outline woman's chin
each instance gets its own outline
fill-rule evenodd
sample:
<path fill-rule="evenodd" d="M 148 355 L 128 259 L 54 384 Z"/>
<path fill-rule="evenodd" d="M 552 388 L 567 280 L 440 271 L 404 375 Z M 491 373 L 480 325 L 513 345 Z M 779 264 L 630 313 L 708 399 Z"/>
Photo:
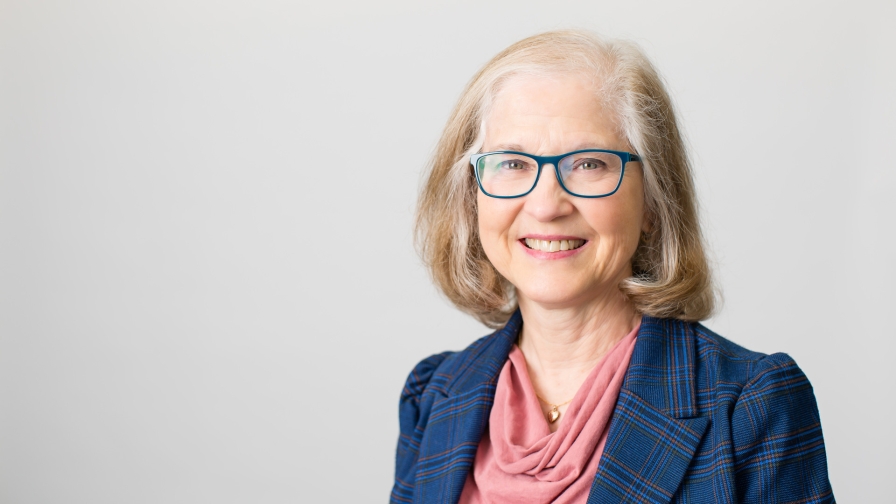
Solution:
<path fill-rule="evenodd" d="M 530 289 L 523 289 L 517 288 L 517 295 L 521 304 L 532 303 L 549 308 L 558 308 L 571 307 L 582 304 L 590 297 L 587 292 L 580 289 L 558 288 L 551 286 L 550 287 Z"/>
<path fill-rule="evenodd" d="M 623 295 L 618 287 L 622 277 L 618 280 L 593 281 L 583 282 L 582 276 L 561 279 L 554 277 L 515 284 L 517 296 L 521 305 L 533 303 L 549 309 L 586 307 L 591 305 L 595 302 L 608 301 Z"/>

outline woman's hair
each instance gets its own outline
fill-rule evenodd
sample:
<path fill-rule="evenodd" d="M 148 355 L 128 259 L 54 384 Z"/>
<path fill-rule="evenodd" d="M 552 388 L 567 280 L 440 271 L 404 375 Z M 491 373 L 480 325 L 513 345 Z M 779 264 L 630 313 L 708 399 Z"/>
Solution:
<path fill-rule="evenodd" d="M 416 218 L 416 244 L 437 285 L 454 304 L 490 327 L 501 327 L 517 307 L 515 288 L 497 272 L 486 256 L 479 239 L 477 217 L 477 184 L 468 158 L 482 148 L 486 120 L 492 102 L 506 80 L 518 75 L 577 75 L 591 83 L 603 105 L 616 115 L 619 133 L 642 159 L 646 217 L 650 231 L 643 234 L 632 259 L 633 275 L 621 282 L 620 289 L 643 315 L 701 321 L 712 313 L 715 295 L 698 220 L 696 197 L 690 165 L 669 97 L 656 70 L 636 45 L 628 42 L 605 39 L 587 31 L 567 30 L 542 33 L 519 41 L 495 56 L 469 82 L 448 120 L 428 168 L 428 176 L 421 191 Z"/>

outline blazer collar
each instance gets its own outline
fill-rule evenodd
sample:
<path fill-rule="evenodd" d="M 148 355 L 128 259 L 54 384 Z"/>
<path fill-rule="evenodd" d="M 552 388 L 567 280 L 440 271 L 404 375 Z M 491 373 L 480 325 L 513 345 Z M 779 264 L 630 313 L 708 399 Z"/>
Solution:
<path fill-rule="evenodd" d="M 660 319 L 644 316 L 638 337 L 609 429 L 607 440 L 588 500 L 589 504 L 612 502 L 669 503 L 676 493 L 709 424 L 708 418 L 699 416 L 696 394 L 696 359 L 695 336 L 691 324 L 671 319 Z"/>
<path fill-rule="evenodd" d="M 624 382 L 623 387 L 642 398 L 655 407 L 675 418 L 689 418 L 697 415 L 695 352 L 695 337 L 691 324 L 673 319 L 662 319 L 644 316 L 637 340 Z"/>
<path fill-rule="evenodd" d="M 677 490 L 708 424 L 707 418 L 697 418 L 694 335 L 690 325 L 681 321 L 644 316 L 629 366 L 609 429 L 608 438 L 588 502 L 668 502 Z M 446 396 L 434 401 L 430 414 L 430 422 L 420 447 L 416 483 L 415 502 L 457 502 L 476 453 L 476 449 L 487 425 L 499 374 L 519 334 L 523 322 L 518 309 L 503 328 L 481 341 L 462 362 L 445 388 Z M 450 468 L 443 467 L 444 460 L 450 460 Z M 445 440 L 451 440 L 451 446 L 445 446 Z"/>

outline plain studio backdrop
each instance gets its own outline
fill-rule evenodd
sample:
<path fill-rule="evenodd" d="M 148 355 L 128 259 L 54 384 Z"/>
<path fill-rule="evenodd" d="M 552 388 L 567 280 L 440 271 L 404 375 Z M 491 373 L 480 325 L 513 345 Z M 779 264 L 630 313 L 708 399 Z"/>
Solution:
<path fill-rule="evenodd" d="M 637 41 L 658 66 L 675 101 L 694 161 L 703 219 L 725 304 L 707 326 L 751 350 L 791 353 L 816 387 L 834 493 L 842 502 L 894 502 L 891 479 L 896 470 L 893 393 L 896 172 L 893 152 L 896 110 L 896 2 L 796 2 L 411 1 L 308 3 L 281 0 L 3 1 L 0 5 L 0 500 L 3 504 L 385 502 L 392 484 L 399 392 L 412 365 L 432 353 L 463 347 L 490 331 L 451 307 L 433 287 L 412 246 L 412 216 L 423 167 L 464 84 L 490 57 L 514 41 L 547 29 L 581 27 Z"/>

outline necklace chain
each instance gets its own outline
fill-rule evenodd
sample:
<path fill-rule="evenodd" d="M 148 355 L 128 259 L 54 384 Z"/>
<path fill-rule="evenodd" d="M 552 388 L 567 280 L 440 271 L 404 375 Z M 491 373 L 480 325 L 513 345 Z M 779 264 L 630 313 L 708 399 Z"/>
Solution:
<path fill-rule="evenodd" d="M 540 396 L 536 392 L 536 397 L 542 402 L 547 405 L 551 407 L 551 408 L 545 415 L 547 421 L 551 424 L 555 423 L 560 417 L 559 407 L 563 406 L 570 403 L 574 398 L 562 403 L 556 404 L 551 403 L 547 401 Z"/>
<path fill-rule="evenodd" d="M 557 404 L 554 404 L 547 401 L 540 396 L 536 393 L 536 397 L 545 404 L 554 408 L 558 408 L 567 404 L 571 402 L 574 399 L 571 399 L 565 402 Z"/>

